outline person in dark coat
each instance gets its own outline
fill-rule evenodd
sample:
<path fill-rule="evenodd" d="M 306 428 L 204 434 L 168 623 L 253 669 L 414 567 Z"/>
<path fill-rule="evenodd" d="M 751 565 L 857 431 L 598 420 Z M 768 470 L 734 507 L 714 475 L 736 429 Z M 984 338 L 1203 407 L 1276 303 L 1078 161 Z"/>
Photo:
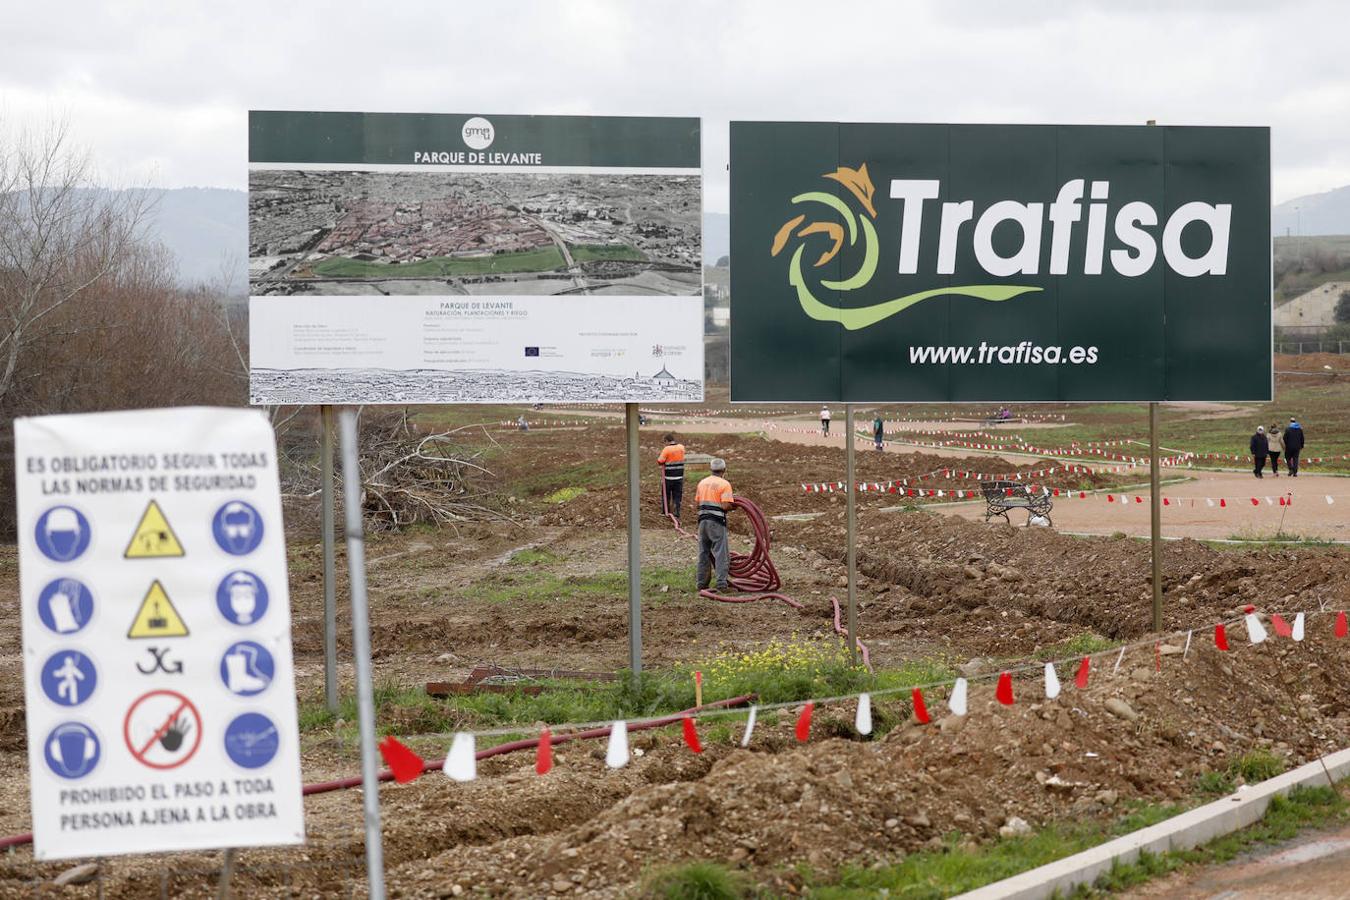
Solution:
<path fill-rule="evenodd" d="M 1284 433 L 1284 446 L 1287 470 L 1290 477 L 1297 477 L 1299 468 L 1299 457 L 1305 442 L 1305 434 L 1300 424 L 1295 417 L 1291 417 Z"/>
<path fill-rule="evenodd" d="M 1254 461 L 1254 477 L 1263 479 L 1263 471 L 1269 451 L 1269 446 L 1264 427 L 1259 425 L 1256 432 L 1250 439 L 1249 448 Z"/>

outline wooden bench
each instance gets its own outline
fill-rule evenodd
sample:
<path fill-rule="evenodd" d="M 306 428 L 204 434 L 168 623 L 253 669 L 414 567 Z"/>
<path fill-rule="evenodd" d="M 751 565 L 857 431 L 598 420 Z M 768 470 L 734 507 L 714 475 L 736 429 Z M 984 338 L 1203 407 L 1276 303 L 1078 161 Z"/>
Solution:
<path fill-rule="evenodd" d="M 1032 517 L 1039 516 L 1044 518 L 1052 524 L 1050 513 L 1053 503 L 1049 494 L 1044 492 L 1033 492 L 1025 483 L 1002 480 L 983 482 L 981 486 L 983 496 L 986 502 L 985 522 L 995 516 L 1002 516 L 1009 525 L 1008 511 L 1015 508 L 1025 508 L 1028 512 L 1027 525 L 1030 525 Z"/>

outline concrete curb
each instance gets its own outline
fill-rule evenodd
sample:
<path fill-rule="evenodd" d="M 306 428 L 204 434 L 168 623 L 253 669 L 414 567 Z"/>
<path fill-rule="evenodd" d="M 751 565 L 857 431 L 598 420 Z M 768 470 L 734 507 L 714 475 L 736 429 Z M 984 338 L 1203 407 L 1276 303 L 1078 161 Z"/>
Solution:
<path fill-rule="evenodd" d="M 1127 863 L 1135 861 L 1142 852 L 1160 854 L 1172 850 L 1188 849 L 1251 825 L 1263 817 L 1273 796 L 1288 794 L 1294 787 L 1326 785 L 1328 770 L 1334 782 L 1350 776 L 1350 749 L 1340 751 L 1286 773 L 1160 823 L 1049 864 L 960 895 L 956 900 L 1038 900 L 1049 897 L 1057 891 L 1066 896 L 1079 884 L 1090 884 L 1116 861 Z"/>

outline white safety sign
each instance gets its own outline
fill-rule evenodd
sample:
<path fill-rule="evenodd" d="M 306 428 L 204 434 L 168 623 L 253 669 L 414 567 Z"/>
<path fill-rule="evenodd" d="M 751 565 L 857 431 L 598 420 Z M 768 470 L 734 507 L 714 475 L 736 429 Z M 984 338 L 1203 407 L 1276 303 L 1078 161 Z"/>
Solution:
<path fill-rule="evenodd" d="M 304 832 L 286 559 L 274 434 L 265 417 L 253 410 L 186 408 L 18 419 L 14 425 L 23 642 L 34 852 L 40 860 L 125 853 L 302 843 Z"/>

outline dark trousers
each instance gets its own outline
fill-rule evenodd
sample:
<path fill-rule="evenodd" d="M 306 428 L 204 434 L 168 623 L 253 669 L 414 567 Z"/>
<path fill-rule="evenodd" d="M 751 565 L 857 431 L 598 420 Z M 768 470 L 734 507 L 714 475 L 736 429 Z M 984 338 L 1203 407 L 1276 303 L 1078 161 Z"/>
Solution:
<path fill-rule="evenodd" d="M 1254 473 L 1256 477 L 1263 477 L 1262 473 L 1265 465 L 1266 459 L 1266 455 L 1258 455 L 1254 457 Z"/>
<path fill-rule="evenodd" d="M 729 590 L 729 553 L 726 524 L 719 522 L 705 519 L 698 524 L 699 553 L 696 579 L 697 587 L 701 590 L 708 587 L 713 570 L 715 570 L 717 589 L 723 592 Z"/>
<path fill-rule="evenodd" d="M 663 513 L 674 516 L 677 521 L 681 518 L 682 494 L 684 483 L 683 479 L 663 479 Z"/>
<path fill-rule="evenodd" d="M 1274 474 L 1278 475 L 1278 466 L 1280 453 L 1277 451 L 1273 451 L 1269 453 L 1271 469 Z"/>
<path fill-rule="evenodd" d="M 1286 463 L 1288 472 L 1290 476 L 1297 476 L 1299 467 L 1299 451 L 1293 452 L 1286 452 Z"/>

